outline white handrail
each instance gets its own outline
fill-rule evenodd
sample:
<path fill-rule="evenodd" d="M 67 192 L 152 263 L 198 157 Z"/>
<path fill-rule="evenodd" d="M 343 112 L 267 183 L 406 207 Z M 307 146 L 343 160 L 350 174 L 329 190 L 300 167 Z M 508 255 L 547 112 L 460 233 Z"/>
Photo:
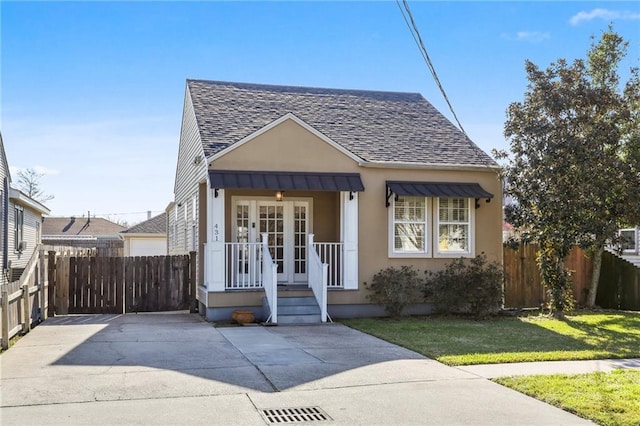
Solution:
<path fill-rule="evenodd" d="M 260 262 L 262 255 L 263 244 L 258 242 L 224 242 L 227 262 L 225 260 L 225 280 L 227 289 L 250 289 L 262 287 L 262 272 Z"/>
<path fill-rule="evenodd" d="M 273 262 L 273 260 L 268 248 L 268 233 L 261 233 L 262 241 L 262 272 L 263 284 L 270 312 L 267 322 L 277 324 L 278 313 L 277 304 L 277 264 Z"/>
<path fill-rule="evenodd" d="M 315 248 L 313 234 L 308 234 L 308 246 L 307 250 L 308 256 L 308 276 L 309 284 L 317 301 L 321 311 L 321 322 L 327 322 L 327 292 L 328 270 L 328 264 L 322 262 Z"/>

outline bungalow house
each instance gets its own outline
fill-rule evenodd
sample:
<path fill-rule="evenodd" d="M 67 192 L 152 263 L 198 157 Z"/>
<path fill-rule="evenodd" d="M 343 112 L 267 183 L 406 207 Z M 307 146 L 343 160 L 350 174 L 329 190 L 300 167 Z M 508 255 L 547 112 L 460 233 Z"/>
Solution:
<path fill-rule="evenodd" d="M 158 256 L 167 254 L 167 236 L 166 232 L 167 226 L 167 216 L 165 212 L 157 215 L 120 232 L 121 237 L 124 242 L 124 256 Z"/>
<path fill-rule="evenodd" d="M 331 317 L 351 317 L 383 314 L 383 307 L 370 304 L 366 285 L 380 269 L 411 264 L 420 271 L 441 269 L 453 259 L 485 253 L 489 261 L 502 261 L 502 191 L 496 163 L 419 94 L 310 88 L 195 80 L 187 80 L 174 190 L 174 201 L 168 208 L 168 245 L 170 254 L 184 253 L 194 248 L 198 253 L 198 296 L 200 311 L 208 320 L 228 320 L 235 309 L 252 310 L 257 318 L 275 323 L 327 321 Z M 415 307 L 429 310 L 428 304 Z"/>
<path fill-rule="evenodd" d="M 43 216 L 49 214 L 50 210 L 41 203 L 33 199 L 11 185 L 11 176 L 1 134 L 0 135 L 0 216 L 2 223 L 0 230 L 0 256 L 2 264 L 2 271 L 0 278 L 0 285 L 18 280 L 41 241 L 41 227 Z"/>

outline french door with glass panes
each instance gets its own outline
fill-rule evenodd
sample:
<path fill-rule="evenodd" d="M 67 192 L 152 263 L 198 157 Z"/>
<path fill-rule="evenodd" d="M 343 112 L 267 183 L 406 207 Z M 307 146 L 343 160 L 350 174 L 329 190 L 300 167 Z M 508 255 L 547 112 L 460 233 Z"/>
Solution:
<path fill-rule="evenodd" d="M 233 204 L 234 214 L 234 228 L 233 233 L 235 242 L 260 242 L 262 233 L 267 233 L 267 243 L 271 256 L 277 265 L 278 283 L 283 284 L 307 283 L 306 245 L 311 223 L 310 214 L 310 200 L 306 199 L 275 201 L 271 199 L 236 199 Z M 242 259 L 236 259 L 235 270 L 243 273 L 262 266 L 247 264 L 260 261 L 253 256 L 249 256 Z"/>

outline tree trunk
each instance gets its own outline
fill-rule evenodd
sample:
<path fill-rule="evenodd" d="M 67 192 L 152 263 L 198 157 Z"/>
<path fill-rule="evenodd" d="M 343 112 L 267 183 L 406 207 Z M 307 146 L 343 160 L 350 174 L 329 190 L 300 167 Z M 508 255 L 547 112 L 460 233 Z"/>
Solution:
<path fill-rule="evenodd" d="M 604 244 L 599 244 L 594 252 L 593 259 L 593 263 L 592 278 L 591 283 L 587 297 L 586 303 L 587 307 L 593 308 L 595 304 L 601 268 L 602 260 L 602 255 L 604 251 Z"/>

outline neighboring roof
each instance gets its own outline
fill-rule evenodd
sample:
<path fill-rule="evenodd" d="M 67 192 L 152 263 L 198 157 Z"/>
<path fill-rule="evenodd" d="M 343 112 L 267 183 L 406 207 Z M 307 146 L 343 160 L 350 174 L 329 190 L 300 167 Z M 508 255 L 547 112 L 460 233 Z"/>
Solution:
<path fill-rule="evenodd" d="M 121 231 L 121 233 L 125 234 L 159 234 L 166 235 L 167 217 L 166 213 L 162 213 L 158 215 L 135 225 L 125 230 Z"/>
<path fill-rule="evenodd" d="M 286 190 L 335 191 L 365 191 L 359 173 L 330 173 L 308 172 L 280 172 L 246 171 L 210 170 L 209 176 L 212 188 L 255 189 Z"/>
<path fill-rule="evenodd" d="M 89 218 L 83 217 L 79 218 L 73 217 L 47 217 L 43 220 L 42 231 L 43 236 L 51 237 L 52 236 L 75 236 L 79 235 L 100 237 L 98 236 L 114 236 L 127 228 L 103 218 L 93 217 Z"/>
<path fill-rule="evenodd" d="M 293 114 L 350 152 L 368 162 L 485 166 L 497 166 L 495 162 L 470 140 L 418 93 L 406 93 L 297 87 L 197 80 L 187 80 L 187 88 L 191 97 L 205 155 L 209 157 L 221 151 L 289 113 Z"/>
<path fill-rule="evenodd" d="M 9 187 L 9 198 L 15 203 L 17 203 L 35 210 L 41 214 L 45 214 L 46 215 L 50 214 L 50 209 L 48 208 L 38 201 L 28 196 L 21 191 L 15 188 Z"/>
<path fill-rule="evenodd" d="M 441 182 L 419 182 L 397 181 L 387 181 L 386 183 L 389 190 L 398 195 L 416 195 L 430 197 L 457 197 L 480 198 L 484 198 L 488 199 L 493 198 L 493 194 L 486 191 L 477 183 L 463 183 Z"/>

